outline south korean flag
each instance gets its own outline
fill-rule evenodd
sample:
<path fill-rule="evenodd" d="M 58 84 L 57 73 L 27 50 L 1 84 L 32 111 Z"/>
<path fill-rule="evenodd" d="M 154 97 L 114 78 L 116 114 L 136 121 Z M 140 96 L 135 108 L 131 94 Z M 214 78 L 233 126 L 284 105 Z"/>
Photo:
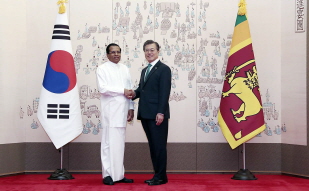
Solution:
<path fill-rule="evenodd" d="M 70 33 L 67 16 L 66 12 L 62 13 L 59 10 L 54 28 L 50 52 L 47 59 L 46 68 L 42 86 L 37 116 L 44 129 L 57 149 L 60 148 L 80 135 L 83 128 L 78 90 L 74 61 L 72 54 L 72 49 L 70 37 Z"/>

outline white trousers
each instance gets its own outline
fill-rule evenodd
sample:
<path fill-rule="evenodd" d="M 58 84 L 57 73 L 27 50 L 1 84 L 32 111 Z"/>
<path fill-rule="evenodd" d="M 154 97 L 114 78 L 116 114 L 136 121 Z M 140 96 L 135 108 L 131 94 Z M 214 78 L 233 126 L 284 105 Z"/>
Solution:
<path fill-rule="evenodd" d="M 124 159 L 125 139 L 125 132 L 126 128 L 124 127 L 103 127 L 102 132 L 101 151 L 102 173 L 103 178 L 109 176 L 115 181 L 122 180 L 124 177 L 124 167 L 123 163 Z"/>

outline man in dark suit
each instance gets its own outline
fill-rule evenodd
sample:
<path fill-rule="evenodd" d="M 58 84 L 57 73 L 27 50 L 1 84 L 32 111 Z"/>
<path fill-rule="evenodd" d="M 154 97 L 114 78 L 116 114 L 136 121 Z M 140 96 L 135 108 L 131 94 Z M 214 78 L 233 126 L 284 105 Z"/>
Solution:
<path fill-rule="evenodd" d="M 134 99 L 139 98 L 139 103 L 138 108 L 137 119 L 141 120 L 142 125 L 148 140 L 152 162 L 155 174 L 152 179 L 144 181 L 150 185 L 160 185 L 168 182 L 166 171 L 167 159 L 167 149 L 166 149 L 168 133 L 168 119 L 170 118 L 169 105 L 169 100 L 171 85 L 171 71 L 169 67 L 160 61 L 158 57 L 160 48 L 158 43 L 152 40 L 148 40 L 144 43 L 143 48 L 146 59 L 149 63 L 148 67 L 144 68 L 142 71 L 138 88 L 134 91 L 135 95 Z"/>

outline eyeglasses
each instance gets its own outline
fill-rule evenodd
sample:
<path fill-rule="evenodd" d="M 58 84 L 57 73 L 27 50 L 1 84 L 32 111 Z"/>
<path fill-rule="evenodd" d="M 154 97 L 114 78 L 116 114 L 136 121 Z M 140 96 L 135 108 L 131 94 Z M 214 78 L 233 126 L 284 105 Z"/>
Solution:
<path fill-rule="evenodd" d="M 112 51 L 108 53 L 111 54 L 117 54 L 115 53 L 120 54 L 122 53 L 119 51 Z"/>

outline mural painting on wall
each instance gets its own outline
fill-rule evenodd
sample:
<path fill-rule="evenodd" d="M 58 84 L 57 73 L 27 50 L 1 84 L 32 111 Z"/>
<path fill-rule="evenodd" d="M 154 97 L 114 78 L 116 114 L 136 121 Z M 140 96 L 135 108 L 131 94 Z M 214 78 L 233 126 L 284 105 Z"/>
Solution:
<path fill-rule="evenodd" d="M 75 68 L 80 81 L 79 93 L 84 126 L 83 134 L 98 135 L 101 128 L 99 104 L 100 94 L 97 89 L 95 81 L 96 68 L 107 61 L 105 49 L 109 43 L 114 42 L 120 45 L 122 50 L 122 62 L 130 69 L 134 88 L 138 86 L 140 72 L 147 64 L 144 57 L 142 44 L 146 40 L 154 38 L 161 45 L 160 58 L 163 62 L 170 66 L 172 73 L 172 88 L 169 101 L 177 104 L 187 101 L 191 98 L 197 102 L 195 127 L 198 133 L 221 133 L 217 120 L 217 115 L 222 92 L 222 84 L 224 80 L 226 67 L 232 36 L 233 28 L 222 30 L 210 25 L 212 6 L 213 1 L 198 0 L 194 2 L 187 1 L 180 4 L 176 2 L 126 1 L 113 1 L 111 22 L 104 22 L 102 18 L 92 25 L 90 20 L 76 27 L 74 42 L 77 46 L 73 47 Z M 271 100 L 271 91 L 267 90 L 264 96 L 261 91 L 266 125 L 267 129 L 256 137 L 280 135 L 287 131 L 285 124 L 279 125 L 280 114 Z M 36 111 L 40 99 L 35 97 L 32 104 L 27 106 L 27 116 L 31 117 Z M 30 128 L 36 129 L 41 127 L 37 119 L 33 119 Z M 21 119 L 25 116 L 22 106 L 19 114 Z M 135 120 L 128 125 L 134 125 Z M 91 79 L 90 84 L 86 79 Z"/>

